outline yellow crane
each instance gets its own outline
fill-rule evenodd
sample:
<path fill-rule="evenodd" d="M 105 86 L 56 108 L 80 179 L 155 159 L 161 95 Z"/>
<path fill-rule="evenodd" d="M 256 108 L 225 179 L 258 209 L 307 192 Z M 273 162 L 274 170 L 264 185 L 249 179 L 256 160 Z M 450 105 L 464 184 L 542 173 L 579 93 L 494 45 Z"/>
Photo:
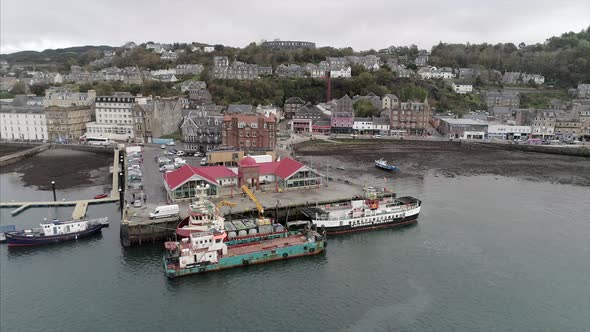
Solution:
<path fill-rule="evenodd" d="M 224 206 L 235 207 L 237 204 L 233 202 L 225 201 L 221 201 L 216 204 L 216 209 L 219 214 L 219 212 L 221 207 Z"/>
<path fill-rule="evenodd" d="M 265 225 L 270 224 L 270 220 L 269 219 L 264 217 L 263 212 L 264 214 L 264 209 L 254 194 L 247 186 L 248 185 L 243 185 L 241 188 L 244 193 L 254 202 L 259 213 L 258 224 L 261 225 Z"/>

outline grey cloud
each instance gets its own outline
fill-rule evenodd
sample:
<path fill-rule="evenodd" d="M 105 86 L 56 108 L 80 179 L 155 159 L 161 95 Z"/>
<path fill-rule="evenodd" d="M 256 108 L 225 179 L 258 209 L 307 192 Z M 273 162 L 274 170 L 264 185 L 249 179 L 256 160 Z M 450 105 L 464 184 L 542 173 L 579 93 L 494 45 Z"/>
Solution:
<path fill-rule="evenodd" d="M 426 49 L 439 42 L 499 42 L 528 43 L 541 42 L 548 37 L 570 31 L 578 31 L 590 25 L 590 1 L 584 0 L 569 1 L 531 0 L 511 1 L 425 0 L 417 2 L 402 1 L 352 0 L 246 1 L 242 0 L 208 1 L 173 0 L 167 1 L 147 0 L 143 1 L 103 0 L 95 2 L 60 0 L 1 0 L 0 5 L 0 52 L 5 53 L 26 49 L 37 49 L 94 44 L 120 45 L 129 40 L 140 42 L 151 40 L 165 42 L 182 42 L 195 41 L 240 46 L 262 39 L 296 39 L 313 41 L 322 46 L 327 45 L 338 47 L 351 46 L 356 49 L 382 48 L 391 45 L 404 45 L 415 44 Z"/>

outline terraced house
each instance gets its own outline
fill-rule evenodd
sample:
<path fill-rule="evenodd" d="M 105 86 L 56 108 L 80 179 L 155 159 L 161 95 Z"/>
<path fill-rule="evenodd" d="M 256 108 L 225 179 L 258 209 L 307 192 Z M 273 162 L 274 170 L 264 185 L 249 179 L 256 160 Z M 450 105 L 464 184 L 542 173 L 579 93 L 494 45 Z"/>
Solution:
<path fill-rule="evenodd" d="M 91 116 L 92 110 L 90 106 L 81 106 L 59 107 L 54 106 L 50 107 L 45 107 L 45 112 L 47 124 L 48 140 L 53 142 L 64 143 L 77 141 L 86 131 L 86 126 L 91 120 Z"/>

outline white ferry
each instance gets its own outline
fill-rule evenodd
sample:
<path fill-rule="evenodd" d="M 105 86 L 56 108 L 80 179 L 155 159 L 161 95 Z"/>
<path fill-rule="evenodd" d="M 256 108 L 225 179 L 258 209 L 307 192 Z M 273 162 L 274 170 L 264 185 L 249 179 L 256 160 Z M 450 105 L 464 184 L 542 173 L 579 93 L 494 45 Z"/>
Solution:
<path fill-rule="evenodd" d="M 353 232 L 365 230 L 407 225 L 416 223 L 421 209 L 421 201 L 413 197 L 409 196 L 396 198 L 394 193 L 378 192 L 374 187 L 364 188 L 364 195 L 344 204 L 332 206 L 327 206 L 323 208 L 308 208 L 301 211 L 312 219 L 312 223 L 320 229 L 325 229 L 328 234 L 333 234 Z"/>

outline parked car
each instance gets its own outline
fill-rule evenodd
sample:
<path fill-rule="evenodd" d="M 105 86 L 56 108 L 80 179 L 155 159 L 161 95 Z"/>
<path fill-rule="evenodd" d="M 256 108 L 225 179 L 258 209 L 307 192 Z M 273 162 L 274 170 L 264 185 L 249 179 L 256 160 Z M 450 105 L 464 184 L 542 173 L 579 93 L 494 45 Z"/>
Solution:
<path fill-rule="evenodd" d="M 171 141 L 167 143 L 167 145 L 172 146 L 176 145 L 175 144 L 175 142 L 173 141 Z"/>
<path fill-rule="evenodd" d="M 136 169 L 139 170 L 141 169 L 140 165 L 134 164 L 132 166 L 131 164 L 128 168 L 128 170 L 132 170 Z"/>
<path fill-rule="evenodd" d="M 203 157 L 200 162 L 200 165 L 203 166 L 207 165 L 207 158 L 205 157 Z"/>
<path fill-rule="evenodd" d="M 372 138 L 382 138 L 382 135 L 376 134 L 372 136 L 374 137 Z"/>
<path fill-rule="evenodd" d="M 185 156 L 186 155 L 184 151 L 179 151 L 181 150 L 177 151 L 177 155 L 180 156 Z"/>
<path fill-rule="evenodd" d="M 171 164 L 167 164 L 160 167 L 160 172 L 162 172 L 171 171 L 175 169 L 175 166 Z"/>
<path fill-rule="evenodd" d="M 166 149 L 166 145 L 161 145 L 160 148 L 162 149 Z"/>
<path fill-rule="evenodd" d="M 136 199 L 133 204 L 134 207 L 138 207 L 137 208 L 142 206 L 142 203 L 140 199 Z"/>

